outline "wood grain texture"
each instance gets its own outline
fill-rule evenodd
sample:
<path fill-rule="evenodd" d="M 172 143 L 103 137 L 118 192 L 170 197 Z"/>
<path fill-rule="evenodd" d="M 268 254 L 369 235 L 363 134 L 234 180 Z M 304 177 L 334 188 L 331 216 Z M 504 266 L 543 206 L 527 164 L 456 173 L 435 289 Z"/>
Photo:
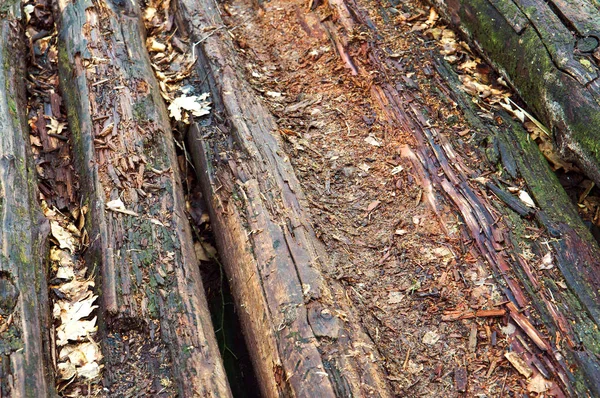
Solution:
<path fill-rule="evenodd" d="M 37 177 L 29 148 L 29 128 L 27 124 L 25 89 L 25 37 L 20 22 L 19 2 L 4 2 L 0 15 L 0 325 L 0 397 L 38 397 L 55 396 L 52 362 L 50 358 L 49 335 L 50 325 L 48 295 L 45 266 L 45 252 L 49 230 L 49 224 L 42 214 L 38 201 Z"/>
<path fill-rule="evenodd" d="M 189 132 L 188 144 L 210 208 L 211 220 L 223 262 L 229 278 L 254 365 L 265 397 L 359 397 L 386 397 L 390 395 L 373 343 L 365 334 L 340 287 L 324 278 L 329 259 L 314 234 L 307 211 L 307 203 L 290 163 L 280 146 L 277 137 L 277 125 L 273 117 L 252 92 L 241 76 L 231 39 L 225 31 L 209 32 L 223 25 L 214 2 L 206 0 L 179 0 L 176 15 L 182 31 L 188 32 L 191 43 L 199 42 L 196 47 L 199 78 L 205 83 L 199 89 L 210 92 L 215 110 L 209 120 L 197 122 Z"/>
<path fill-rule="evenodd" d="M 139 390 L 149 395 L 165 386 L 164 379 L 173 381 L 178 395 L 184 397 L 227 397 L 231 395 L 222 364 L 205 298 L 188 222 L 184 210 L 184 201 L 169 119 L 157 86 L 144 43 L 145 34 L 139 17 L 140 12 L 135 2 L 78 0 L 73 2 L 61 1 L 56 10 L 59 32 L 60 78 L 74 140 L 77 168 L 81 176 L 83 196 L 92 213 L 87 226 L 91 241 L 87 254 L 90 269 L 97 268 L 100 272 L 100 291 L 102 299 L 101 328 L 105 365 L 105 385 L 114 391 L 128 388 L 132 380 Z M 119 198 L 136 216 L 107 210 L 106 203 Z M 124 357 L 128 367 L 110 365 L 123 363 Z"/>

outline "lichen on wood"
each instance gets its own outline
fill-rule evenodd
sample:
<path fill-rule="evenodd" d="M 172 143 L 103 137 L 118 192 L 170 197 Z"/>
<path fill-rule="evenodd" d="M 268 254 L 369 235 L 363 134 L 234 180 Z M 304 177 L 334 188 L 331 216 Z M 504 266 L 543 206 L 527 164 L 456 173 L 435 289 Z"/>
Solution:
<path fill-rule="evenodd" d="M 45 255 L 49 226 L 42 214 L 38 204 L 38 194 L 36 174 L 29 151 L 29 130 L 27 126 L 25 88 L 25 36 L 20 23 L 19 2 L 4 2 L 0 10 L 0 132 L 0 227 L 0 397 L 17 397 L 50 396 L 55 395 L 50 354 L 49 333 L 50 328 L 48 294 L 45 265 Z"/>

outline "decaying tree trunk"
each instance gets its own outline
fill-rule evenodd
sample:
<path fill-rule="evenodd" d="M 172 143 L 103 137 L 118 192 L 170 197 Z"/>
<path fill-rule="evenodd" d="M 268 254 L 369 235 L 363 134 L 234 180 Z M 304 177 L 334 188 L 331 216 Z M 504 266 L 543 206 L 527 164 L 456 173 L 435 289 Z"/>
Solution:
<path fill-rule="evenodd" d="M 25 55 L 24 34 L 20 21 L 20 2 L 3 2 L 0 11 L 0 397 L 45 397 L 55 395 L 52 363 L 50 358 L 49 337 L 50 326 L 47 283 L 44 262 L 49 225 L 39 209 L 36 173 L 29 152 L 29 130 L 25 111 L 27 104 L 25 96 Z"/>
<path fill-rule="evenodd" d="M 572 160 L 596 182 L 600 185 L 600 135 L 597 128 L 600 124 L 600 82 L 598 78 L 600 53 L 599 45 L 600 11 L 592 2 L 556 0 L 547 1 L 531 0 L 478 0 L 474 1 L 452 0 L 432 0 L 440 12 L 456 27 L 465 33 L 492 65 L 494 65 L 525 101 L 551 130 L 563 154 Z"/>
<path fill-rule="evenodd" d="M 488 143 L 488 148 L 499 148 L 487 152 L 491 162 L 499 161 L 504 169 L 503 180 L 522 178 L 537 207 L 528 214 L 521 213 L 513 204 L 513 195 L 504 196 L 500 181 L 491 181 L 486 184 L 487 190 L 507 205 L 499 208 L 504 220 L 491 228 L 495 230 L 503 227 L 511 233 L 504 234 L 507 240 L 502 245 L 510 248 L 505 254 L 506 263 L 515 273 L 524 288 L 525 296 L 519 300 L 519 294 L 514 294 L 516 301 L 524 299 L 539 313 L 540 320 L 547 329 L 545 335 L 554 337 L 541 346 L 553 360 L 554 372 L 563 379 L 565 389 L 568 393 L 582 396 L 600 394 L 600 351 L 596 343 L 600 337 L 600 305 L 598 298 L 600 259 L 600 250 L 596 241 L 582 222 L 575 208 L 542 154 L 521 126 L 504 113 L 502 128 L 490 123 L 484 124 L 471 100 L 459 88 L 460 82 L 449 75 L 441 63 L 438 68 L 440 74 L 448 79 L 451 87 L 456 87 L 453 97 L 460 105 L 470 123 Z M 537 227 L 545 231 L 547 238 L 531 242 L 532 250 L 541 257 L 548 253 L 552 253 L 552 264 L 558 270 L 540 272 L 537 265 L 522 257 L 520 243 L 532 241 L 526 237 L 531 225 L 527 218 L 533 218 Z M 559 286 L 557 275 L 565 279 L 569 289 Z M 433 148 L 440 152 L 444 151 L 440 145 Z"/>
<path fill-rule="evenodd" d="M 210 208 L 211 222 L 227 274 L 229 278 L 255 369 L 265 397 L 343 397 L 390 396 L 373 342 L 365 334 L 339 286 L 326 282 L 321 273 L 329 260 L 316 239 L 305 209 L 307 204 L 297 179 L 277 140 L 277 125 L 267 110 L 258 100 L 240 76 L 231 39 L 221 28 L 223 23 L 214 2 L 206 0 L 180 0 L 175 3 L 180 30 L 188 33 L 198 55 L 198 74 L 205 91 L 210 92 L 215 110 L 208 120 L 195 123 L 188 134 L 188 144 Z"/>
<path fill-rule="evenodd" d="M 231 395 L 220 357 L 201 281 L 190 230 L 184 211 L 184 203 L 170 124 L 147 54 L 138 4 L 132 1 L 60 1 L 56 10 L 59 31 L 59 66 L 62 89 L 73 134 L 77 168 L 81 176 L 82 192 L 90 211 L 87 227 L 90 239 L 87 257 L 90 269 L 96 266 L 100 272 L 99 290 L 102 297 L 100 330 L 105 358 L 105 386 L 113 393 L 131 388 L 139 394 L 176 393 L 183 397 L 226 397 Z"/>

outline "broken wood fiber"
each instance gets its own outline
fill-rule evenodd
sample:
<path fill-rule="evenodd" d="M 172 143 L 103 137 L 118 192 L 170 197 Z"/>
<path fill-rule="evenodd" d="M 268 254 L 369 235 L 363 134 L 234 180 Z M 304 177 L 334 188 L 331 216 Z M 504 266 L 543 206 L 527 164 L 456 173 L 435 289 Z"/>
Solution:
<path fill-rule="evenodd" d="M 86 227 L 91 239 L 86 255 L 89 269 L 98 268 L 101 300 L 99 332 L 106 362 L 104 373 L 105 384 L 113 394 L 126 386 L 133 374 L 140 389 L 147 394 L 160 389 L 164 380 L 172 381 L 176 389 L 172 393 L 182 397 L 227 397 L 231 395 L 217 345 L 194 251 L 190 228 L 184 212 L 184 201 L 170 124 L 145 47 L 139 7 L 134 1 L 58 1 L 55 12 L 58 23 L 59 70 L 61 86 L 73 135 L 76 167 L 80 174 L 82 195 L 91 212 Z M 106 205 L 121 200 L 124 208 L 116 206 L 109 210 Z M 122 357 L 132 374 L 123 372 Z"/>
<path fill-rule="evenodd" d="M 215 3 L 207 0 L 180 0 L 173 3 L 179 32 L 187 32 L 191 43 L 196 43 L 197 69 L 202 92 L 210 92 L 214 110 L 210 117 L 193 124 L 188 134 L 188 145 L 209 207 L 212 226 L 227 275 L 230 280 L 238 311 L 255 370 L 265 397 L 293 396 L 328 397 L 364 396 L 389 397 L 390 392 L 373 343 L 362 329 L 340 286 L 325 280 L 321 273 L 328 264 L 328 257 L 315 236 L 306 210 L 307 204 L 299 183 L 277 140 L 277 123 L 240 76 L 232 42 L 227 32 L 211 30 L 224 24 Z"/>
<path fill-rule="evenodd" d="M 459 80 L 448 72 L 449 65 L 440 63 L 437 67 L 438 71 L 454 90 L 455 98 L 473 129 L 479 132 L 481 141 L 499 141 L 505 148 L 505 153 L 510 155 L 515 168 L 515 176 L 521 178 L 537 207 L 534 220 L 527 220 L 527 214 L 521 214 L 512 206 L 499 208 L 505 220 L 498 225 L 508 232 L 507 239 L 513 247 L 502 251 L 516 259 L 504 273 L 511 269 L 516 273 L 511 279 L 518 278 L 524 291 L 520 293 L 511 286 L 511 292 L 516 298 L 526 294 L 527 306 L 532 305 L 547 330 L 543 333 L 533 327 L 520 316 L 520 309 L 527 307 L 517 302 L 507 304 L 510 314 L 521 322 L 519 326 L 543 354 L 541 358 L 563 384 L 567 395 L 598 395 L 600 390 L 600 352 L 595 342 L 599 340 L 600 308 L 596 293 L 600 284 L 597 270 L 600 265 L 600 248 L 587 227 L 583 223 L 570 199 L 539 149 L 521 125 L 502 111 L 498 115 L 504 121 L 500 126 L 477 116 L 479 110 L 466 93 L 458 88 L 460 84 Z M 551 254 L 552 263 L 559 272 L 532 269 L 533 263 L 525 260 L 518 246 L 527 240 L 531 243 L 533 251 L 542 256 Z M 536 227 L 553 239 L 530 239 L 527 230 L 535 219 Z M 563 277 L 570 289 L 561 288 L 558 282 Z M 546 336 L 560 336 L 560 339 L 545 338 L 542 334 Z M 560 355 L 552 354 L 560 348 Z"/>
<path fill-rule="evenodd" d="M 29 132 L 26 113 L 27 103 L 25 95 L 25 38 L 21 23 L 20 1 L 13 4 L 5 4 L 0 14 L 0 262 L 0 397 L 45 397 L 54 395 L 54 379 L 51 371 L 53 367 L 50 355 L 49 333 L 50 327 L 48 295 L 44 259 L 50 225 L 43 216 L 38 201 L 37 177 L 29 148 Z"/>

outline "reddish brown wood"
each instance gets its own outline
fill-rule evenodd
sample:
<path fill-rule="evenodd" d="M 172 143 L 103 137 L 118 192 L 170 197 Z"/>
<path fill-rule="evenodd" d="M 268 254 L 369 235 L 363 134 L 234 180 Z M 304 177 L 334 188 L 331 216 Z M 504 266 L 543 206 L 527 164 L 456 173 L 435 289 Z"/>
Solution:
<path fill-rule="evenodd" d="M 226 31 L 210 31 L 223 23 L 214 2 L 206 0 L 181 0 L 176 2 L 180 31 L 188 32 L 191 43 L 196 43 L 198 74 L 205 83 L 200 89 L 210 92 L 215 109 L 209 120 L 198 121 L 190 130 L 188 138 L 189 147 L 209 205 L 212 225 L 227 274 L 230 280 L 248 345 L 265 397 L 290 396 L 324 397 L 369 396 L 386 397 L 390 395 L 373 342 L 366 336 L 339 285 L 322 277 L 329 258 L 315 237 L 306 209 L 307 203 L 289 161 L 281 149 L 275 120 L 240 77 L 231 38 Z"/>

